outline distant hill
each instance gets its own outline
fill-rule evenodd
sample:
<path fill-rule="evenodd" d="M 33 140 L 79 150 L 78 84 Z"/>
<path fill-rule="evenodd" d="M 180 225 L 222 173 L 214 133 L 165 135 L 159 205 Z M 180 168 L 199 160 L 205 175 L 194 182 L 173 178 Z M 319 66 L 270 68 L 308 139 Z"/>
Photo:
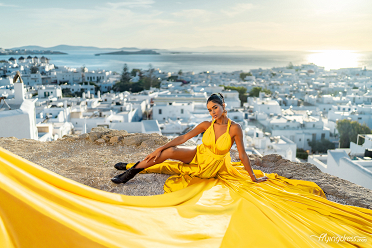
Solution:
<path fill-rule="evenodd" d="M 64 51 L 100 51 L 98 50 L 107 51 L 130 51 L 149 50 L 153 50 L 159 52 L 165 53 L 200 52 L 234 52 L 253 51 L 257 51 L 259 50 L 251 47 L 235 46 L 206 46 L 193 48 L 187 47 L 182 47 L 170 49 L 143 48 L 130 47 L 114 48 L 103 48 L 91 46 L 81 46 L 61 45 L 50 47 L 44 47 L 33 45 L 25 46 L 13 48 L 10 49 L 18 49 L 37 50 L 41 50 Z"/>
<path fill-rule="evenodd" d="M 106 53 L 101 53 L 95 54 L 96 56 L 103 55 L 159 55 L 161 54 L 153 50 L 148 50 L 130 51 L 126 51 L 120 50 L 122 51 L 118 51 Z"/>
<path fill-rule="evenodd" d="M 44 47 L 31 45 L 29 46 L 21 46 L 23 47 L 10 48 L 13 50 L 19 49 L 36 50 L 51 50 L 68 51 L 72 51 L 79 50 L 81 51 L 100 50 L 140 50 L 140 49 L 133 47 L 113 48 L 102 48 L 90 46 L 75 46 L 65 45 L 61 45 L 50 47 Z"/>

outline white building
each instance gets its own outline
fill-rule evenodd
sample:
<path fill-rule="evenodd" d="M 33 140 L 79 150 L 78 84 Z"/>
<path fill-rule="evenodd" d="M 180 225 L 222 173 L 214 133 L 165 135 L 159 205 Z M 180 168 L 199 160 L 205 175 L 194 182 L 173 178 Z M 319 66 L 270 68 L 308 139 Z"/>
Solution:
<path fill-rule="evenodd" d="M 372 128 L 372 105 L 366 105 L 362 104 L 358 105 L 357 106 L 348 104 L 349 105 L 345 105 L 333 106 L 331 111 L 329 111 L 328 116 L 329 121 L 336 122 L 337 120 L 348 119 L 359 122 L 361 124 L 365 124 L 370 128 Z"/>
<path fill-rule="evenodd" d="M 9 110 L 6 105 L 5 108 L 0 109 L 0 137 L 15 137 L 20 139 L 25 138 L 38 140 L 38 132 L 36 126 L 35 105 L 36 99 L 31 100 L 27 99 L 24 99 L 25 91 L 23 83 L 14 83 L 15 91 L 15 95 L 14 99 L 7 99 L 6 102 L 12 108 Z"/>
<path fill-rule="evenodd" d="M 315 165 L 322 171 L 349 181 L 367 188 L 372 189 L 372 161 L 370 157 L 366 159 L 358 157 L 350 158 L 348 153 L 351 153 L 351 149 L 337 149 L 335 150 L 328 150 L 327 155 L 310 155 L 308 158 L 308 162 Z"/>
<path fill-rule="evenodd" d="M 251 150 L 256 150 L 259 154 L 263 155 L 274 154 L 278 154 L 282 156 L 282 157 L 291 161 L 296 161 L 296 152 L 297 146 L 294 142 L 283 136 L 276 136 L 272 137 L 265 134 L 261 130 L 254 126 L 249 126 L 245 129 L 246 145 L 246 149 Z"/>
<path fill-rule="evenodd" d="M 88 93 L 88 92 L 93 95 L 95 94 L 95 86 L 93 85 L 86 85 L 74 84 L 72 85 L 61 85 L 61 88 L 64 89 L 68 89 L 72 92 L 71 93 L 83 92 Z"/>
<path fill-rule="evenodd" d="M 264 93 L 260 91 L 260 94 L 259 98 L 253 97 L 248 97 L 247 101 L 249 105 L 253 106 L 253 111 L 259 113 L 264 113 L 268 115 L 272 114 L 274 115 L 278 115 L 282 114 L 282 109 L 278 102 L 279 101 L 274 100 L 270 98 L 264 98 Z"/>
<path fill-rule="evenodd" d="M 60 86 L 46 85 L 45 86 L 41 86 L 37 88 L 38 90 L 38 97 L 41 98 L 47 98 L 51 96 L 58 98 L 62 98 L 62 89 Z"/>
<path fill-rule="evenodd" d="M 187 121 L 189 119 L 190 115 L 194 110 L 194 106 L 193 102 L 185 103 L 173 102 L 169 102 L 166 104 L 162 103 L 164 104 L 158 103 L 154 104 L 152 110 L 152 119 L 156 120 L 161 121 L 168 119 L 175 120 L 184 119 L 182 120 Z"/>

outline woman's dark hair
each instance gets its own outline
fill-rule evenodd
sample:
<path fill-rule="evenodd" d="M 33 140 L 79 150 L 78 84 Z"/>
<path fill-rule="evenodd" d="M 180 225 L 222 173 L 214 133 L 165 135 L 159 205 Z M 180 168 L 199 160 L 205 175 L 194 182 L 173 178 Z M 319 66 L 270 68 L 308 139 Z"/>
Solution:
<path fill-rule="evenodd" d="M 222 106 L 223 106 L 224 100 L 224 98 L 222 94 L 220 93 L 215 93 L 211 94 L 207 101 L 207 105 L 209 101 L 211 101 L 215 103 L 220 104 Z"/>

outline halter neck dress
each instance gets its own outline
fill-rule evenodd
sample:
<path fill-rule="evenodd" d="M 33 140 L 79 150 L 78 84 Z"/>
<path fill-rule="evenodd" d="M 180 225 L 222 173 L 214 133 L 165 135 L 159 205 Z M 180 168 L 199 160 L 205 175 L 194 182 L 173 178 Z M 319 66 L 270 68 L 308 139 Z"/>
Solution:
<path fill-rule="evenodd" d="M 344 205 L 328 200 L 320 187 L 312 182 L 285 178 L 274 173 L 266 174 L 259 170 L 252 170 L 258 178 L 265 175 L 269 178 L 266 182 L 254 183 L 241 162 L 231 162 L 230 152 L 231 140 L 229 132 L 232 123 L 229 119 L 226 132 L 216 140 L 212 121 L 211 126 L 207 129 L 192 161 L 187 164 L 177 161 L 167 160 L 146 169 L 140 173 L 164 173 L 171 174 L 164 186 L 166 194 L 146 196 L 129 196 L 102 191 L 76 182 L 52 172 L 0 148 L 0 247 L 88 247 L 92 248 L 119 247 L 209 248 L 213 247 L 232 248 L 258 247 L 293 248 L 336 247 L 371 247 L 372 239 L 372 209 Z M 335 237 L 343 237 L 338 243 Z M 135 164 L 129 163 L 127 169 Z M 130 182 L 125 187 L 131 187 Z"/>
<path fill-rule="evenodd" d="M 238 170 L 232 166 L 242 166 L 242 163 L 232 163 L 230 154 L 231 140 L 230 132 L 231 121 L 229 118 L 228 121 L 226 132 L 216 139 L 214 128 L 215 118 L 205 132 L 203 133 L 202 144 L 198 145 L 196 153 L 192 161 L 188 164 L 176 161 L 168 160 L 150 167 L 142 171 L 141 173 L 155 173 L 172 174 L 172 176 L 168 178 L 164 185 L 164 189 L 165 193 L 173 192 L 186 187 L 190 184 L 197 182 L 201 179 L 218 178 L 227 180 L 231 179 L 236 180 L 245 180 L 252 181 L 249 175 L 244 169 L 244 173 L 240 168 Z M 135 164 L 130 162 L 127 166 L 128 169 Z"/>

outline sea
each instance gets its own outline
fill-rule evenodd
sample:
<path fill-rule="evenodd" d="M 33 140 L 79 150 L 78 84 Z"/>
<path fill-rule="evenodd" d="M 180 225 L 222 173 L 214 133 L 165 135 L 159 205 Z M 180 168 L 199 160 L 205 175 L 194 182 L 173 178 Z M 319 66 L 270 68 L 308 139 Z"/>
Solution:
<path fill-rule="evenodd" d="M 254 51 L 232 52 L 198 52 L 182 53 L 160 52 L 160 55 L 106 55 L 94 56 L 98 53 L 111 52 L 113 51 L 95 50 L 75 51 L 61 51 L 68 54 L 63 55 L 44 55 L 51 60 L 49 61 L 57 66 L 67 66 L 73 68 L 80 68 L 84 66 L 91 70 L 95 70 L 102 69 L 110 71 L 122 72 L 125 63 L 131 69 L 138 69 L 159 68 L 161 71 L 177 73 L 180 69 L 184 72 L 192 72 L 197 73 L 205 71 L 214 72 L 224 72 L 243 71 L 247 72 L 251 69 L 269 69 L 275 67 L 282 67 L 287 66 L 291 63 L 297 65 L 313 63 L 328 70 L 343 68 L 354 68 L 358 67 L 363 68 L 372 69 L 372 52 L 349 51 L 343 50 L 300 51 Z M 11 57 L 19 58 L 13 55 L 1 55 L 0 60 L 7 60 Z"/>

